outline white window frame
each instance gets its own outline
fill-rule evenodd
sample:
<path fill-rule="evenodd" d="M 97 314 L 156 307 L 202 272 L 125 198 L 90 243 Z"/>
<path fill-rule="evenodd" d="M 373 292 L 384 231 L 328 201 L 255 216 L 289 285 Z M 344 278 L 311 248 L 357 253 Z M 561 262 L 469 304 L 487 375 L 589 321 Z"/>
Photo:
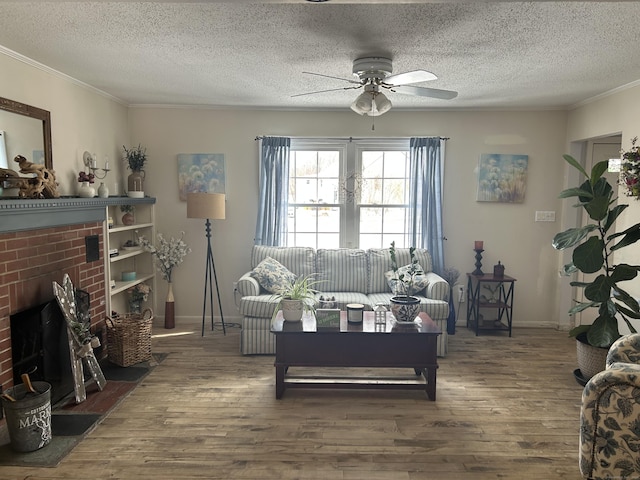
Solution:
<path fill-rule="evenodd" d="M 339 151 L 340 165 L 340 181 L 341 185 L 347 179 L 353 178 L 353 173 L 360 173 L 362 167 L 361 160 L 363 151 L 409 151 L 410 138 L 381 138 L 359 139 L 347 138 L 325 139 L 291 138 L 291 151 L 304 151 L 333 150 Z M 340 212 L 340 232 L 339 239 L 340 247 L 347 248 L 358 248 L 360 236 L 359 228 L 360 222 L 360 203 L 348 198 L 338 204 Z M 353 188 L 352 181 L 346 184 L 348 188 Z M 408 203 L 404 208 L 408 209 Z"/>

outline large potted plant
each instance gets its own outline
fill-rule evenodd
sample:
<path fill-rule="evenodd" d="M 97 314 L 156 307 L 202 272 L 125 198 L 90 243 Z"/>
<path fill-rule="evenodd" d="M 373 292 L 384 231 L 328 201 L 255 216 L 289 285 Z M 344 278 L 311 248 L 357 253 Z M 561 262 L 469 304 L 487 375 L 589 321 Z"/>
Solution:
<path fill-rule="evenodd" d="M 578 228 L 571 228 L 556 235 L 553 240 L 554 249 L 562 250 L 575 247 L 572 253 L 572 261 L 563 267 L 563 275 L 571 275 L 579 271 L 586 275 L 597 274 L 592 281 L 571 281 L 571 285 L 583 289 L 585 301 L 576 301 L 569 311 L 570 316 L 590 308 L 597 309 L 598 315 L 593 324 L 576 326 L 569 333 L 578 339 L 578 359 L 580 371 L 585 380 L 605 367 L 606 352 L 613 342 L 619 338 L 618 319 L 623 320 L 631 332 L 636 332 L 630 320 L 640 318 L 639 303 L 619 283 L 634 279 L 637 275 L 640 266 L 623 263 L 614 264 L 613 252 L 633 244 L 640 239 L 640 222 L 621 232 L 615 232 L 614 225 L 619 216 L 629 206 L 625 204 L 615 204 L 614 189 L 603 175 L 609 165 L 607 161 L 600 162 L 593 166 L 590 175 L 572 156 L 564 155 L 565 160 L 587 178 L 580 186 L 562 191 L 559 198 L 578 197 L 578 203 L 574 206 L 584 209 L 589 218 L 588 223 Z M 594 362 L 590 357 L 594 355 L 593 351 L 583 345 L 599 348 L 601 357 Z M 596 363 L 595 369 L 588 365 Z"/>
<path fill-rule="evenodd" d="M 413 322 L 418 314 L 420 309 L 420 299 L 412 295 L 419 289 L 416 285 L 416 277 L 425 275 L 423 269 L 415 257 L 415 247 L 410 247 L 409 251 L 410 255 L 410 264 L 402 267 L 398 267 L 396 253 L 395 242 L 392 242 L 389 251 L 391 260 L 392 274 L 390 281 L 394 295 L 390 300 L 390 308 L 392 313 L 398 322 L 405 323 Z"/>
<path fill-rule="evenodd" d="M 305 310 L 306 311 L 315 312 L 316 304 L 316 295 L 317 291 L 312 287 L 320 282 L 314 279 L 314 275 L 300 276 L 271 297 L 278 301 L 271 318 L 275 318 L 279 310 L 282 310 L 284 320 L 289 321 L 300 321 Z"/>

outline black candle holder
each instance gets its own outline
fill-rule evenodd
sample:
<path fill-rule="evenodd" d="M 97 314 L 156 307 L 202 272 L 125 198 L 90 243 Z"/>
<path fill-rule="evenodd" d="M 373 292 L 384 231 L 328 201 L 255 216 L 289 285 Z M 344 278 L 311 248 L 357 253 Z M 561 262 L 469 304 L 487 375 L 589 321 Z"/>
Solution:
<path fill-rule="evenodd" d="M 471 273 L 474 275 L 481 276 L 485 275 L 484 274 L 481 269 L 482 265 L 481 261 L 482 259 L 482 255 L 483 249 L 473 249 L 476 253 L 475 257 L 476 261 L 475 263 L 476 269 Z"/>

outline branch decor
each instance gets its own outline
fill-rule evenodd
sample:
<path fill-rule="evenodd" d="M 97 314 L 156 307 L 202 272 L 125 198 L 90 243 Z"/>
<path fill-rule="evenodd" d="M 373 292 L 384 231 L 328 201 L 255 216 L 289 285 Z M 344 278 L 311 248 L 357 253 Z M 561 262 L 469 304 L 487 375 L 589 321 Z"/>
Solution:
<path fill-rule="evenodd" d="M 141 235 L 138 240 L 141 246 L 155 256 L 157 270 L 161 273 L 164 280 L 171 282 L 173 269 L 182 263 L 187 254 L 191 252 L 191 248 L 184 242 L 184 232 L 181 232 L 180 237 L 176 238 L 172 237 L 167 240 L 162 233 L 158 233 L 157 238 L 158 242 L 157 246 L 153 245 L 150 241 Z"/>

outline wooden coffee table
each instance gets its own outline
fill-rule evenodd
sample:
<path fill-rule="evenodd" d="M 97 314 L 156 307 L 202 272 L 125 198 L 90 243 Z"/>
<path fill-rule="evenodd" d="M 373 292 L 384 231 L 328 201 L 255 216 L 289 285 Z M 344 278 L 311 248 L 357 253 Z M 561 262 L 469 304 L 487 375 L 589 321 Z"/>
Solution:
<path fill-rule="evenodd" d="M 373 311 L 365 311 L 362 324 L 351 324 L 347 322 L 346 312 L 342 311 L 339 329 L 317 331 L 315 316 L 306 311 L 301 322 L 284 322 L 281 311 L 272 322 L 271 330 L 276 336 L 276 398 L 280 400 L 286 388 L 304 388 L 415 389 L 424 390 L 430 400 L 436 401 L 437 337 L 442 332 L 426 313 L 420 313 L 415 325 L 399 326 L 391 314 L 387 314 L 386 326 L 375 328 Z M 354 367 L 407 368 L 413 370 L 414 375 L 402 377 L 345 376 L 337 377 L 322 375 L 303 376 L 287 374 L 289 367 Z"/>

